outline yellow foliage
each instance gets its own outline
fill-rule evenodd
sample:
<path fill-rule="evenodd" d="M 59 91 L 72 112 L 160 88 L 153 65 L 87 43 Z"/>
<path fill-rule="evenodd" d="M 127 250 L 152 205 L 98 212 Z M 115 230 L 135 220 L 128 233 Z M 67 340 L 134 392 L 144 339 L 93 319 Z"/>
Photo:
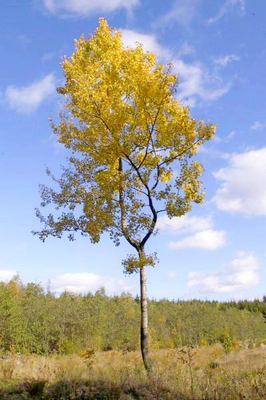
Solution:
<path fill-rule="evenodd" d="M 203 171 L 201 164 L 193 161 L 193 157 L 204 142 L 212 138 L 215 131 L 214 125 L 195 120 L 191 117 L 189 108 L 184 106 L 176 97 L 177 78 L 171 71 L 171 66 L 159 64 L 154 54 L 145 51 L 140 44 L 133 48 L 125 47 L 122 42 L 121 33 L 109 27 L 107 21 L 101 17 L 96 33 L 90 38 L 82 37 L 75 41 L 75 50 L 70 58 L 64 58 L 63 66 L 66 82 L 58 91 L 66 97 L 66 107 L 58 125 L 53 126 L 60 142 L 72 151 L 74 155 L 70 161 L 70 168 L 66 170 L 60 181 L 61 193 L 44 192 L 45 203 L 54 202 L 60 207 L 68 204 L 73 211 L 76 207 L 83 212 L 77 221 L 75 214 L 64 214 L 58 222 L 51 218 L 46 222 L 49 227 L 39 235 L 44 239 L 49 233 L 59 237 L 62 231 L 80 230 L 89 234 L 93 242 L 99 241 L 101 234 L 107 231 L 118 245 L 119 239 L 123 235 L 139 252 L 155 229 L 158 212 L 165 211 L 169 217 L 182 215 L 190 210 L 193 202 L 200 203 L 203 199 L 200 177 Z"/>

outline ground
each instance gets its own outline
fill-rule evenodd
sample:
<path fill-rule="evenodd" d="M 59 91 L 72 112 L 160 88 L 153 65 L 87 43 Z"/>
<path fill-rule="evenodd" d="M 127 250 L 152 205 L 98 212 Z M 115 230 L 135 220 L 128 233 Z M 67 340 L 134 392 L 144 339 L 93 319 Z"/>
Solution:
<path fill-rule="evenodd" d="M 111 400 L 120 399 L 145 399 L 149 400 L 178 399 L 194 400 L 203 399 L 257 400 L 266 398 L 266 346 L 250 349 L 239 344 L 235 350 L 227 353 L 221 345 L 216 345 L 192 349 L 188 348 L 154 351 L 152 355 L 154 365 L 152 375 L 148 378 L 144 372 L 139 352 L 122 352 L 112 351 L 95 353 L 89 349 L 81 355 L 60 356 L 56 355 L 48 356 L 28 355 L 30 356 L 15 355 L 3 356 L 0 363 L 0 398 L 4 400 L 35 399 L 70 399 L 74 400 L 99 399 Z"/>

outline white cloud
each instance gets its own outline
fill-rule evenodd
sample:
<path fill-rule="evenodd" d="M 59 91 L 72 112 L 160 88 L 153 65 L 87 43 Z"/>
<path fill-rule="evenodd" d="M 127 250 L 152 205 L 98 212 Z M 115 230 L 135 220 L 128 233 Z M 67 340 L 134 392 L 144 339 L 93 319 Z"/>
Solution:
<path fill-rule="evenodd" d="M 222 247 L 226 244 L 226 235 L 224 231 L 220 231 L 211 229 L 200 231 L 192 235 L 188 236 L 183 239 L 169 243 L 169 247 L 173 249 L 196 248 L 208 250 L 215 250 Z"/>
<path fill-rule="evenodd" d="M 191 54 L 195 53 L 195 51 L 194 47 L 189 44 L 190 43 L 184 42 L 181 46 L 177 53 L 177 57 L 179 58 L 183 56 L 191 55 Z"/>
<path fill-rule="evenodd" d="M 46 54 L 45 52 L 41 58 L 42 61 L 44 62 L 48 62 L 52 60 L 55 56 L 55 52 L 46 52 Z"/>
<path fill-rule="evenodd" d="M 230 88 L 230 84 L 223 84 L 220 79 L 209 73 L 203 65 L 199 63 L 185 63 L 183 60 L 179 59 L 173 61 L 174 71 L 179 77 L 179 93 L 182 99 L 188 104 L 192 106 L 196 104 L 197 98 L 200 98 L 205 101 L 213 101 L 218 99 L 224 95 L 228 92 Z"/>
<path fill-rule="evenodd" d="M 144 49 L 153 53 L 162 58 L 166 57 L 170 57 L 170 55 L 169 51 L 159 44 L 159 43 L 155 35 L 150 34 L 146 34 L 131 30 L 123 29 L 121 30 L 122 34 L 122 38 L 124 46 L 131 47 L 135 47 L 137 43 L 138 43 L 142 44 Z"/>
<path fill-rule="evenodd" d="M 242 16 L 245 15 L 245 0 L 225 0 L 224 4 L 223 4 L 216 15 L 208 19 L 207 23 L 211 24 L 216 22 L 225 16 L 226 14 L 235 12 Z"/>
<path fill-rule="evenodd" d="M 234 54 L 229 54 L 218 58 L 214 60 L 215 64 L 216 64 L 222 67 L 225 67 L 231 63 L 239 60 L 239 56 L 238 56 Z"/>
<path fill-rule="evenodd" d="M 54 74 L 50 73 L 40 80 L 35 82 L 28 86 L 21 87 L 11 86 L 7 87 L 4 96 L 6 101 L 10 108 L 11 108 L 18 112 L 25 113 L 29 113 L 36 110 L 40 105 L 46 99 L 55 92 L 56 87 Z"/>
<path fill-rule="evenodd" d="M 235 137 L 236 133 L 236 131 L 234 130 L 230 131 L 229 133 L 222 137 L 223 136 L 215 135 L 215 136 L 213 140 L 216 143 L 228 143 Z"/>
<path fill-rule="evenodd" d="M 183 234 L 188 234 L 185 238 L 169 242 L 169 247 L 173 249 L 198 248 L 208 250 L 215 250 L 226 245 L 226 232 L 213 229 L 213 220 L 209 217 L 198 217 L 185 215 L 181 217 L 174 217 L 170 220 L 167 216 L 161 217 L 158 221 L 158 229 L 169 233 L 173 233 L 178 235 Z"/>
<path fill-rule="evenodd" d="M 219 209 L 222 210 L 232 212 L 236 212 L 249 215 L 266 215 L 266 185 L 264 184 L 266 181 L 266 147 L 237 154 L 233 154 L 228 157 L 228 165 L 214 173 L 215 178 L 221 183 L 213 199 Z"/>
<path fill-rule="evenodd" d="M 8 282 L 17 275 L 17 272 L 14 270 L 0 270 L 0 282 Z"/>
<path fill-rule="evenodd" d="M 96 12 L 111 12 L 120 9 L 125 9 L 129 11 L 135 6 L 139 4 L 139 0 L 76 0 L 43 0 L 43 3 L 46 9 L 53 14 L 57 14 L 64 13 L 72 15 L 80 16 L 84 17 Z"/>
<path fill-rule="evenodd" d="M 171 10 L 165 15 L 160 19 L 160 23 L 163 24 L 167 24 L 170 22 L 175 21 L 183 25 L 187 25 L 191 23 L 197 13 L 197 7 L 199 3 L 199 0 L 176 0 Z"/>
<path fill-rule="evenodd" d="M 258 273 L 259 267 L 259 263 L 257 259 L 253 254 L 245 252 L 239 252 L 235 258 L 221 271 L 210 274 L 191 272 L 188 276 L 188 287 L 199 287 L 200 292 L 209 293 L 228 293 L 251 288 L 255 286 L 259 283 L 259 277 Z"/>
<path fill-rule="evenodd" d="M 104 287 L 108 295 L 118 294 L 122 292 L 132 292 L 132 287 L 128 285 L 124 279 L 117 280 L 113 278 L 105 276 L 101 276 L 97 274 L 93 273 L 85 273 L 66 273 L 59 275 L 55 277 L 50 280 L 51 290 L 58 294 L 66 291 L 74 293 L 83 293 L 94 292 L 102 287 Z"/>
<path fill-rule="evenodd" d="M 228 142 L 235 137 L 236 133 L 236 132 L 237 131 L 233 130 L 229 132 L 224 139 L 224 142 Z"/>
<path fill-rule="evenodd" d="M 167 273 L 166 276 L 168 279 L 174 279 L 178 277 L 176 276 L 178 276 L 176 272 L 171 271 Z"/>
<path fill-rule="evenodd" d="M 255 121 L 250 127 L 251 130 L 261 130 L 265 128 L 266 128 L 266 124 L 259 121 Z"/>
<path fill-rule="evenodd" d="M 164 47 L 160 44 L 155 35 L 151 34 L 145 34 L 130 30 L 121 30 L 122 34 L 123 42 L 125 46 L 134 47 L 137 43 L 141 43 L 146 51 L 150 51 L 156 54 L 157 56 L 165 61 L 172 60 L 173 68 L 173 72 L 177 74 L 179 78 L 178 95 L 185 103 L 191 106 L 194 106 L 198 99 L 206 101 L 215 101 L 227 93 L 230 88 L 229 84 L 224 84 L 221 79 L 215 76 L 211 73 L 200 63 L 189 63 L 185 62 L 180 58 L 173 59 L 173 55 Z M 183 44 L 180 49 L 180 52 L 177 52 L 177 56 L 180 57 L 180 54 L 189 54 L 193 49 L 188 44 Z"/>
<path fill-rule="evenodd" d="M 214 147 L 208 144 L 205 144 L 200 148 L 199 153 L 201 154 L 209 156 L 216 159 L 223 159 L 223 160 L 228 158 L 228 153 L 224 152 L 225 151 L 218 150 Z M 215 140 L 212 141 L 215 142 Z M 218 141 L 219 143 L 219 138 Z"/>
<path fill-rule="evenodd" d="M 203 230 L 210 229 L 212 225 L 212 221 L 210 217 L 199 217 L 186 215 L 179 217 L 174 217 L 169 219 L 166 215 L 158 219 L 157 225 L 158 229 L 169 232 L 180 233 L 190 233 Z"/>

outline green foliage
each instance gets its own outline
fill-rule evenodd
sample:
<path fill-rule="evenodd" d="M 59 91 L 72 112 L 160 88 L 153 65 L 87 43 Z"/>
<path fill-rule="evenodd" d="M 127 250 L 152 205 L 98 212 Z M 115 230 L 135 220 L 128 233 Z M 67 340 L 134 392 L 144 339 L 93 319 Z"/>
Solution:
<path fill-rule="evenodd" d="M 122 261 L 122 265 L 125 273 L 130 274 L 134 273 L 135 272 L 143 267 L 148 265 L 153 267 L 155 266 L 157 261 L 158 261 L 156 252 L 150 255 L 143 253 L 138 257 L 137 257 L 133 255 L 129 255 L 123 260 Z"/>
<path fill-rule="evenodd" d="M 222 334 L 220 338 L 220 342 L 222 345 L 225 352 L 226 353 L 230 353 L 232 351 L 233 347 L 233 340 L 231 336 L 227 334 Z"/>
<path fill-rule="evenodd" d="M 95 295 L 89 294 L 82 296 L 64 292 L 59 298 L 50 293 L 45 293 L 40 286 L 32 283 L 24 285 L 17 278 L 9 283 L 0 283 L 0 349 L 2 353 L 13 352 L 42 354 L 57 353 L 62 354 L 77 353 L 86 349 L 99 350 L 121 350 L 125 352 L 139 349 L 138 326 L 140 314 L 138 298 L 134 298 L 128 294 L 108 298 L 103 290 L 96 291 Z M 150 323 L 152 335 L 152 347 L 156 349 L 203 345 L 219 342 L 223 344 L 225 351 L 230 350 L 235 341 L 245 341 L 249 343 L 259 343 L 266 340 L 266 326 L 263 315 L 265 305 L 263 301 L 231 303 L 205 302 L 196 300 L 187 302 L 163 300 L 157 301 L 153 300 L 149 302 L 150 314 Z M 245 310 L 243 303 L 247 306 Z"/>

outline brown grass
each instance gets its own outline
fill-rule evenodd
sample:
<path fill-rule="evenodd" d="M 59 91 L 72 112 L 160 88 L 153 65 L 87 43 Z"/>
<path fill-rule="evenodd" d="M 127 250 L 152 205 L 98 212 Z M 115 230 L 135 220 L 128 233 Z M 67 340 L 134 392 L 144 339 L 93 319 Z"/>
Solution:
<path fill-rule="evenodd" d="M 161 350 L 153 353 L 153 374 L 148 378 L 145 374 L 139 352 L 129 352 L 125 353 L 114 351 L 95 353 L 90 351 L 83 353 L 83 357 L 77 355 L 65 356 L 18 356 L 14 355 L 0 361 L 0 399 L 77 399 L 118 399 L 123 400 L 128 399 L 169 399 L 248 400 L 266 399 L 266 347 L 251 349 L 244 349 L 225 354 L 220 344 L 209 347 L 203 347 L 196 349 L 183 348 L 182 350 Z"/>

